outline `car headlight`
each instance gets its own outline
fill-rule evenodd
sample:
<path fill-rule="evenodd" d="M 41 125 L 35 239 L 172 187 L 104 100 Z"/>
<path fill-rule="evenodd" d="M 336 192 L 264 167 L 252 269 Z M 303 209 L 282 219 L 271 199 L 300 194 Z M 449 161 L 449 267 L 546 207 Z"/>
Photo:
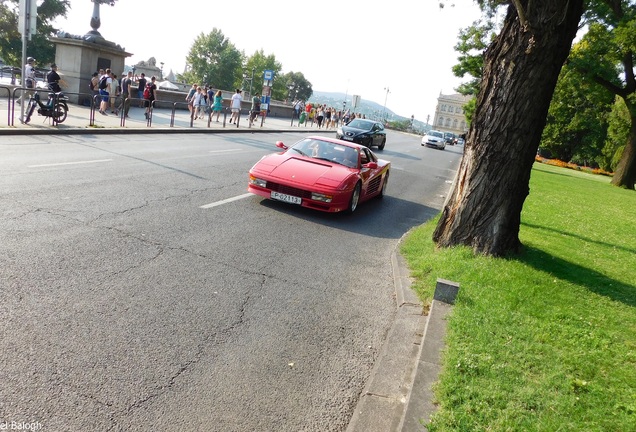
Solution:
<path fill-rule="evenodd" d="M 311 195 L 311 199 L 317 201 L 319 201 L 329 203 L 332 201 L 333 197 L 330 195 L 323 194 L 319 193 L 312 193 Z"/>
<path fill-rule="evenodd" d="M 254 175 L 250 175 L 249 178 L 249 183 L 257 186 L 265 188 L 267 184 L 267 181 L 253 176 Z"/>

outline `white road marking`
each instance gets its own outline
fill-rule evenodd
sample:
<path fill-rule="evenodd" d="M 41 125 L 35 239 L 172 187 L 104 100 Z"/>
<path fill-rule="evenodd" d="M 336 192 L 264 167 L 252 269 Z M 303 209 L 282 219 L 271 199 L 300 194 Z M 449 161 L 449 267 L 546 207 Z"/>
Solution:
<path fill-rule="evenodd" d="M 212 203 L 200 206 L 200 208 L 205 209 L 206 209 L 218 206 L 235 201 L 246 198 L 250 196 L 254 196 L 255 195 L 251 193 L 248 193 L 230 198 Z"/>
<path fill-rule="evenodd" d="M 94 163 L 109 162 L 113 160 L 114 159 L 104 159 L 102 160 L 81 161 L 73 162 L 57 163 L 33 165 L 27 166 L 28 168 L 47 167 L 61 166 L 68 165 L 87 164 Z"/>

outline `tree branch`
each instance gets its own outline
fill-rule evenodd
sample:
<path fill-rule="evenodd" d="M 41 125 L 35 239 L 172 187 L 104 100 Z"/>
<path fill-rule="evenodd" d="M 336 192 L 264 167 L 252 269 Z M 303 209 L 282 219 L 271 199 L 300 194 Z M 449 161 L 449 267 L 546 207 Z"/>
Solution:
<path fill-rule="evenodd" d="M 514 5 L 517 11 L 518 16 L 522 27 L 526 27 L 527 25 L 527 19 L 525 15 L 525 11 L 522 4 L 520 0 L 511 0 Z"/>

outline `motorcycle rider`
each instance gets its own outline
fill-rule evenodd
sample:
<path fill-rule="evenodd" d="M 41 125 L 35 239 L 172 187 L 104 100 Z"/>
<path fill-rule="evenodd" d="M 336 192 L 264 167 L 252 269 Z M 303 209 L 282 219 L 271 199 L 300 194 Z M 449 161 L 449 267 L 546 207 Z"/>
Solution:
<path fill-rule="evenodd" d="M 49 89 L 55 93 L 61 92 L 61 88 L 59 84 L 61 79 L 57 71 L 57 66 L 54 62 L 51 66 L 51 70 L 48 72 L 46 77 Z"/>

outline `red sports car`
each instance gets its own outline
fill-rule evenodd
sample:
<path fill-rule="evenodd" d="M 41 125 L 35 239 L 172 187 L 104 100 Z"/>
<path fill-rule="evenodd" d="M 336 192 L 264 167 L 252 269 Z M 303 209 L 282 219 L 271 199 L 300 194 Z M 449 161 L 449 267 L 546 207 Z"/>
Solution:
<path fill-rule="evenodd" d="M 250 169 L 249 176 L 248 191 L 268 198 L 327 212 L 354 211 L 360 203 L 376 196 L 382 197 L 385 193 L 390 171 L 390 162 L 379 158 L 369 149 L 361 145 L 324 137 L 313 136 L 300 140 L 289 148 L 280 141 L 275 145 L 285 151 L 265 156 Z"/>

